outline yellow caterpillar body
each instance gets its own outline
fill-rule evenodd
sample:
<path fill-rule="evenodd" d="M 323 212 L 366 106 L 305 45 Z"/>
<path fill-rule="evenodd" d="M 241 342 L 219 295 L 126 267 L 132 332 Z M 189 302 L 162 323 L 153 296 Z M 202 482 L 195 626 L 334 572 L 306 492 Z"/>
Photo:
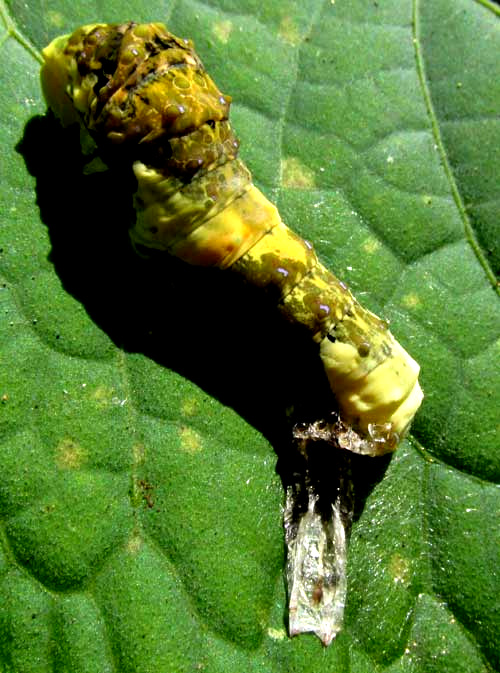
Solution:
<path fill-rule="evenodd" d="M 205 70 L 190 41 L 176 38 L 161 24 L 130 24 L 97 24 L 81 27 L 71 35 L 57 38 L 43 51 L 42 83 L 47 102 L 65 126 L 77 122 L 84 133 L 105 157 L 117 152 L 128 159 L 138 182 L 135 201 L 137 220 L 130 233 L 134 245 L 165 250 L 191 264 L 228 268 L 243 275 L 248 281 L 276 294 L 278 308 L 289 320 L 304 326 L 319 345 L 319 352 L 344 423 L 353 432 L 345 442 L 346 448 L 375 456 L 395 449 L 400 438 L 405 434 L 423 396 L 418 380 L 419 366 L 395 340 L 385 322 L 359 304 L 344 284 L 319 262 L 311 245 L 286 228 L 277 210 L 253 184 L 250 172 L 238 158 L 239 144 L 228 121 L 230 98 L 221 94 Z"/>

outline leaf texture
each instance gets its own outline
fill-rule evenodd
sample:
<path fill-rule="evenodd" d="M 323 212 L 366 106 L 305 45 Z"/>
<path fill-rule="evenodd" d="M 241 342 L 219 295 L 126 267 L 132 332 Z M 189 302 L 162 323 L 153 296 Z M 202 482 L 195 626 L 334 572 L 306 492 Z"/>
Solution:
<path fill-rule="evenodd" d="M 32 2 L 1 2 L 1 76 L 2 190 L 0 321 L 0 671 L 31 672 L 234 672 L 490 671 L 499 670 L 499 545 L 498 338 L 500 322 L 495 278 L 500 265 L 499 234 L 499 10 L 485 0 L 265 3 L 241 0 L 134 3 Z M 391 320 L 391 330 L 421 365 L 425 399 L 410 436 L 364 496 L 351 536 L 345 629 L 326 652 L 312 636 L 287 638 L 281 510 L 284 495 L 275 462 L 284 458 L 286 407 L 322 384 L 313 355 L 250 291 L 174 261 L 157 265 L 135 258 L 128 247 L 127 228 L 131 215 L 128 186 L 105 174 L 85 176 L 78 143 L 47 117 L 39 85 L 40 50 L 57 35 L 93 21 L 131 20 L 164 22 L 176 34 L 192 38 L 206 67 L 222 90 L 233 97 L 232 119 L 256 182 L 278 205 L 286 223 L 314 243 L 321 257 L 368 307 Z"/>

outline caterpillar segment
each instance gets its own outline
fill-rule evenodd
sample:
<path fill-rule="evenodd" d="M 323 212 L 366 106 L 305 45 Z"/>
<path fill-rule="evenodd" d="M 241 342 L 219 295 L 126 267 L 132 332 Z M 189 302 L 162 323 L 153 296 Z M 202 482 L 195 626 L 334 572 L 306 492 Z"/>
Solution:
<path fill-rule="evenodd" d="M 135 247 L 165 250 L 191 264 L 231 269 L 255 285 L 276 293 L 279 309 L 288 320 L 304 326 L 319 345 L 319 353 L 346 429 L 344 448 L 376 456 L 394 450 L 406 432 L 423 396 L 418 380 L 419 366 L 393 337 L 385 322 L 360 305 L 342 282 L 319 262 L 312 246 L 287 228 L 274 205 L 253 185 L 250 172 L 238 158 L 239 143 L 228 121 L 231 98 L 220 92 L 204 68 L 190 41 L 174 37 L 161 23 L 139 24 L 131 22 L 117 25 L 97 24 L 81 27 L 71 35 L 57 38 L 43 51 L 42 85 L 48 104 L 64 125 L 80 123 L 83 147 L 92 147 L 105 158 L 115 155 L 129 159 L 138 183 L 134 199 L 137 219 L 129 234 Z"/>

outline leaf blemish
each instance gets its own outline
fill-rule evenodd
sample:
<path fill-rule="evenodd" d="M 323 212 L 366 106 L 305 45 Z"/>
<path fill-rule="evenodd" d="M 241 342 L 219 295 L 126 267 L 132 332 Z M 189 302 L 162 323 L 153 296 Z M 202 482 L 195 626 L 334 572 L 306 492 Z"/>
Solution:
<path fill-rule="evenodd" d="M 133 450 L 134 464 L 137 465 L 143 463 L 145 458 L 145 448 L 144 444 L 138 443 L 133 445 L 132 450 Z"/>
<path fill-rule="evenodd" d="M 313 171 L 296 157 L 289 157 L 282 160 L 281 171 L 282 183 L 284 187 L 304 189 L 313 189 L 315 186 L 315 176 Z"/>
<path fill-rule="evenodd" d="M 114 389 L 103 385 L 102 385 L 96 388 L 91 394 L 92 397 L 99 405 L 106 406 L 111 403 L 114 395 Z"/>
<path fill-rule="evenodd" d="M 190 417 L 196 415 L 198 411 L 198 402 L 196 398 L 192 397 L 189 397 L 182 400 L 181 407 L 181 412 L 184 416 L 188 416 Z"/>
<path fill-rule="evenodd" d="M 202 449 L 202 439 L 200 435 L 194 429 L 184 426 L 179 429 L 179 436 L 182 449 L 190 453 L 196 453 Z"/>
<path fill-rule="evenodd" d="M 285 16 L 280 23 L 279 32 L 280 37 L 287 43 L 295 47 L 300 41 L 300 33 L 297 25 L 295 21 L 293 21 L 291 17 Z"/>
<path fill-rule="evenodd" d="M 130 538 L 127 542 L 126 547 L 127 552 L 132 555 L 136 555 L 140 550 L 142 546 L 142 539 L 138 533 L 139 532 L 134 532 Z"/>
<path fill-rule="evenodd" d="M 362 247 L 364 252 L 367 254 L 373 254 L 377 252 L 380 248 L 380 241 L 376 238 L 369 236 L 364 242 Z"/>
<path fill-rule="evenodd" d="M 397 553 L 391 557 L 389 564 L 389 571 L 395 583 L 407 585 L 411 579 L 411 565 L 409 560 Z"/>
<path fill-rule="evenodd" d="M 224 44 L 227 44 L 228 41 L 233 29 L 233 23 L 229 20 L 223 20 L 215 23 L 213 27 L 213 34 L 218 40 Z"/>
<path fill-rule="evenodd" d="M 283 629 L 269 628 L 267 631 L 268 636 L 274 640 L 283 640 L 287 638 L 287 634 L 285 630 Z"/>
<path fill-rule="evenodd" d="M 49 23 L 53 26 L 59 29 L 64 26 L 65 19 L 64 15 L 60 12 L 52 10 L 49 10 L 46 14 Z"/>
<path fill-rule="evenodd" d="M 55 461 L 58 467 L 62 469 L 69 469 L 73 470 L 80 469 L 85 462 L 87 461 L 88 453 L 79 443 L 69 438 L 64 438 L 57 446 L 55 450 Z"/>
<path fill-rule="evenodd" d="M 421 300 L 418 294 L 413 292 L 406 295 L 402 297 L 402 303 L 405 307 L 410 308 L 415 308 L 421 305 Z"/>

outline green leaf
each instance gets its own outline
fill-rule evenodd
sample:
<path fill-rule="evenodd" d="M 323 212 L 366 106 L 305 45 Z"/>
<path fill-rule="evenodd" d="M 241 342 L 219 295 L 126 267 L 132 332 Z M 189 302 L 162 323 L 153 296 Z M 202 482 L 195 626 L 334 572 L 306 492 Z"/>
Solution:
<path fill-rule="evenodd" d="M 206 3 L 38 1 L 1 3 L 1 87 L 2 177 L 0 371 L 1 425 L 0 468 L 0 671 L 45 672 L 317 672 L 499 671 L 499 548 L 498 337 L 500 324 L 495 276 L 500 266 L 499 220 L 499 9 L 485 0 L 362 1 L 258 3 L 253 0 L 212 0 Z M 409 438 L 394 456 L 381 480 L 369 489 L 352 532 L 345 628 L 327 651 L 313 636 L 287 637 L 281 517 L 283 493 L 275 462 L 287 444 L 285 407 L 322 384 L 314 353 L 246 289 L 175 262 L 145 262 L 132 255 L 127 245 L 128 187 L 111 176 L 84 176 L 77 146 L 46 115 L 39 84 L 40 50 L 55 36 L 92 21 L 163 21 L 177 34 L 193 38 L 208 71 L 234 101 L 232 119 L 256 182 L 276 201 L 286 222 L 315 244 L 322 258 L 367 306 L 391 320 L 393 333 L 421 364 L 425 400 Z"/>

